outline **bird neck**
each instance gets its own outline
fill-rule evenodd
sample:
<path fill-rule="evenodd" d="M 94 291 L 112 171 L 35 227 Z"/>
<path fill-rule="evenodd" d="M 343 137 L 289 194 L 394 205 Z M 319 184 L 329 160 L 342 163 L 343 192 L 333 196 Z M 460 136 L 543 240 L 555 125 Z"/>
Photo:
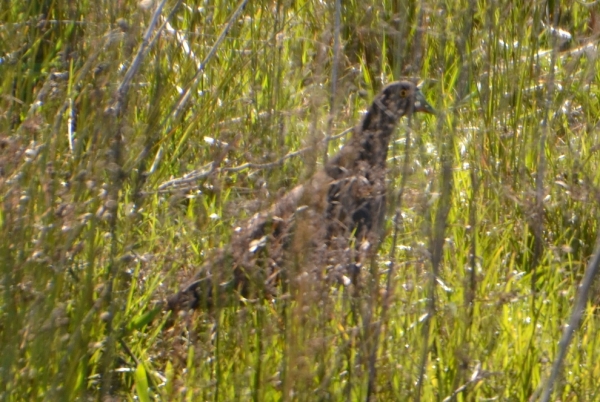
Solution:
<path fill-rule="evenodd" d="M 356 162 L 367 162 L 370 166 L 384 168 L 390 139 L 393 133 L 400 116 L 393 113 L 388 109 L 377 99 L 371 106 L 361 125 L 360 130 L 357 131 L 355 145 L 358 149 Z"/>

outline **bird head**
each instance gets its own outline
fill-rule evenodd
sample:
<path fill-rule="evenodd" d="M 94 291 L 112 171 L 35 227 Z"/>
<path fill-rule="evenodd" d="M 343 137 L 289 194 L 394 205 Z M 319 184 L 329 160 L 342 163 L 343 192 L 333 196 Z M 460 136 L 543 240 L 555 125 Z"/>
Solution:
<path fill-rule="evenodd" d="M 414 83 L 407 81 L 398 81 L 389 84 L 383 89 L 376 104 L 384 108 L 384 112 L 390 113 L 397 118 L 417 112 L 422 112 L 431 114 L 435 114 L 435 110 L 425 99 L 419 88 Z"/>

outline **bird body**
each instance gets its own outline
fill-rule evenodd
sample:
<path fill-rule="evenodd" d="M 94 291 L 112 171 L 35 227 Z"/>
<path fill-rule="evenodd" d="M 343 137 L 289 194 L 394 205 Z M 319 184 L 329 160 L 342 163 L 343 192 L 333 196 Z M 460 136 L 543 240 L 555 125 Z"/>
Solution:
<path fill-rule="evenodd" d="M 378 243 L 378 233 L 384 216 L 386 163 L 388 146 L 399 118 L 417 112 L 434 112 L 417 88 L 412 82 L 400 81 L 387 85 L 376 97 L 348 143 L 305 183 L 296 187 L 286 194 L 268 210 L 256 214 L 243 226 L 237 227 L 231 243 L 203 267 L 192 282 L 167 300 L 171 309 L 194 308 L 203 303 L 211 304 L 215 302 L 214 291 L 218 292 L 221 298 L 236 290 L 247 298 L 252 292 L 252 287 L 270 295 L 276 293 L 275 284 L 282 281 L 289 282 L 296 275 L 312 272 L 315 279 L 339 278 L 344 276 L 349 266 L 356 266 L 357 255 L 369 252 L 370 245 Z M 357 254 L 351 242 L 360 246 Z M 226 271 L 232 271 L 232 278 L 227 278 Z"/>

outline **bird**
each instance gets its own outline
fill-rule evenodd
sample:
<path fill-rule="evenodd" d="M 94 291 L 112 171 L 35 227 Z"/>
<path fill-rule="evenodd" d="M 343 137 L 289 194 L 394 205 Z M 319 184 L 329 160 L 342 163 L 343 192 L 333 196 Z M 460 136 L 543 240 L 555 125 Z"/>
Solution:
<path fill-rule="evenodd" d="M 267 297 L 276 296 L 278 282 L 288 286 L 299 277 L 307 277 L 314 281 L 336 281 L 346 284 L 357 283 L 364 257 L 375 250 L 384 218 L 386 185 L 385 181 L 388 146 L 400 118 L 419 112 L 435 114 L 435 110 L 426 100 L 417 85 L 409 81 L 396 81 L 385 86 L 374 99 L 359 125 L 355 127 L 352 137 L 326 164 L 304 183 L 296 186 L 266 210 L 258 213 L 236 228 L 229 244 L 215 252 L 192 279 L 176 293 L 167 298 L 167 307 L 173 311 L 193 309 L 225 302 L 234 294 L 246 298 L 261 294 Z"/>

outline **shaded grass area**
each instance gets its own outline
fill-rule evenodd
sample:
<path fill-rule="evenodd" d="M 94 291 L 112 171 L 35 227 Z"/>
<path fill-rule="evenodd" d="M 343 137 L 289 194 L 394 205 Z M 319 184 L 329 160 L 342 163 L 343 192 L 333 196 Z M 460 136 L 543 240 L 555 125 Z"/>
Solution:
<path fill-rule="evenodd" d="M 598 138 L 597 5 L 548 10 L 544 3 L 424 1 L 421 8 L 387 0 L 371 6 L 349 1 L 340 11 L 340 59 L 334 63 L 335 6 L 314 2 L 247 2 L 236 16 L 238 4 L 166 2 L 159 17 L 156 2 L 3 2 L 0 31 L 0 190 L 2 194 L 0 256 L 0 391 L 3 399 L 92 399 L 109 397 L 146 400 L 415 400 L 526 400 L 533 397 L 548 375 L 584 269 L 596 243 L 598 207 Z M 229 238 L 236 223 L 268 205 L 320 167 L 326 150 L 333 155 L 347 137 L 322 142 L 358 123 L 362 112 L 383 84 L 405 76 L 425 79 L 423 91 L 440 114 L 403 122 L 390 152 L 388 222 L 378 258 L 362 272 L 362 290 L 298 282 L 279 300 L 242 300 L 238 306 L 169 316 L 160 303 L 177 289 Z M 554 394 L 560 400 L 596 400 L 599 377 L 595 294 L 591 297 Z M 309 147 L 313 150 L 287 159 L 288 154 Z M 332 94 L 333 70 L 338 78 Z"/>

